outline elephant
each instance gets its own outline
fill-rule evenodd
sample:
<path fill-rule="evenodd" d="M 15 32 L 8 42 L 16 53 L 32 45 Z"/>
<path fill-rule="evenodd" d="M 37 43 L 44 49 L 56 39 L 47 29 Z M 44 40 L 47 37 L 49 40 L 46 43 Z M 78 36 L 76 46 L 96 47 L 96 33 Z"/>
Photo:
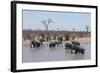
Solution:
<path fill-rule="evenodd" d="M 50 42 L 49 45 L 50 49 L 52 47 L 55 47 L 59 45 L 60 44 L 56 41 L 52 41 L 54 42 Z"/>
<path fill-rule="evenodd" d="M 74 50 L 74 54 L 80 53 L 83 54 L 85 53 L 85 49 L 82 48 L 77 45 L 74 45 L 70 43 L 66 43 L 68 44 L 65 44 L 65 49 L 71 49 L 71 53 L 72 55 Z"/>
<path fill-rule="evenodd" d="M 85 49 L 82 48 L 78 46 L 73 46 L 73 48 L 72 48 L 75 52 L 75 54 L 79 53 L 84 54 L 85 53 Z"/>
<path fill-rule="evenodd" d="M 59 37 L 58 40 L 60 44 L 63 42 L 63 38 L 61 37 Z"/>
<path fill-rule="evenodd" d="M 73 45 L 69 43 L 66 43 L 65 45 L 65 49 L 72 49 L 72 47 Z"/>
<path fill-rule="evenodd" d="M 33 40 L 30 42 L 30 48 L 37 48 L 41 46 L 39 45 L 41 45 L 39 41 Z"/>
<path fill-rule="evenodd" d="M 76 41 L 72 41 L 73 46 L 74 45 L 76 45 L 80 46 L 80 43 Z"/>
<path fill-rule="evenodd" d="M 54 43 L 50 43 L 49 45 L 50 49 L 51 47 L 55 47 L 57 45 Z"/>

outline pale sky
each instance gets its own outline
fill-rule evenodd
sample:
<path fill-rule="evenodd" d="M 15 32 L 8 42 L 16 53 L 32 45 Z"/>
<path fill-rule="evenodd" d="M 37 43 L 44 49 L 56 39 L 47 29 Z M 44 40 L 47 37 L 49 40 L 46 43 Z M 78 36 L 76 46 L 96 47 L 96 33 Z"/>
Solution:
<path fill-rule="evenodd" d="M 41 11 L 37 10 L 39 11 L 33 10 L 23 10 L 23 29 L 28 29 L 37 30 L 35 29 L 45 30 L 45 28 L 43 24 L 44 23 L 40 23 L 44 20 L 51 19 L 53 21 L 50 25 L 49 23 L 49 27 L 48 30 L 57 30 L 57 29 L 61 30 L 72 31 L 72 30 L 74 27 L 76 31 L 86 31 L 85 25 L 86 27 L 86 25 L 89 26 L 89 32 L 91 29 L 90 30 L 91 24 L 91 14 L 89 13 L 84 13 L 80 12 L 82 13 L 76 12 L 78 13 L 74 12 L 61 12 L 47 11 Z"/>

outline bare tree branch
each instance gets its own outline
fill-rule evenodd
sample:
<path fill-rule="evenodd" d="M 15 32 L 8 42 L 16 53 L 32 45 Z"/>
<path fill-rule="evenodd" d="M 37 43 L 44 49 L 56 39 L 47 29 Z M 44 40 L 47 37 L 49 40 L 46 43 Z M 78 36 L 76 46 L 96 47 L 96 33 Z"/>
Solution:
<path fill-rule="evenodd" d="M 48 37 L 49 35 L 47 31 L 48 31 L 49 24 L 53 22 L 52 21 L 51 19 L 46 19 L 48 20 L 43 20 L 42 22 L 45 28 L 46 34 L 47 34 L 47 38 L 46 38 L 48 42 Z"/>
<path fill-rule="evenodd" d="M 52 24 L 52 20 L 50 18 L 46 20 L 43 20 L 42 23 L 43 23 L 46 30 L 47 31 L 48 31 L 48 27 L 51 22 Z"/>

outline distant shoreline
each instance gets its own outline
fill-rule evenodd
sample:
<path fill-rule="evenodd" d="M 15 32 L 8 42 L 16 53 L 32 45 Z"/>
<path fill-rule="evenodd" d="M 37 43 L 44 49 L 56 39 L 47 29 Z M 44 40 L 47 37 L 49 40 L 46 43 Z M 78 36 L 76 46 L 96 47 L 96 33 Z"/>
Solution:
<path fill-rule="evenodd" d="M 89 37 L 86 37 L 82 38 L 75 39 L 75 41 L 81 42 L 79 43 L 83 44 L 91 43 L 91 38 Z M 22 43 L 23 47 L 25 45 L 30 45 L 30 40 L 26 40 L 24 41 L 23 39 Z M 71 42 L 72 40 L 68 41 L 63 41 L 63 43 Z M 46 44 L 50 42 L 44 42 Z"/>

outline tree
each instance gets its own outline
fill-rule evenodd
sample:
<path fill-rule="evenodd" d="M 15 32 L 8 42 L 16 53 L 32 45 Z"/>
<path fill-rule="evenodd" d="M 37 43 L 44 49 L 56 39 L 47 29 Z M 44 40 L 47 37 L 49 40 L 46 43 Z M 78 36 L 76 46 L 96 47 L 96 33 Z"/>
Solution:
<path fill-rule="evenodd" d="M 42 22 L 44 25 L 47 36 L 46 40 L 47 39 L 48 42 L 48 37 L 49 35 L 47 31 L 48 31 L 48 27 L 50 23 L 51 24 L 53 22 L 50 18 L 46 20 L 43 20 Z"/>
<path fill-rule="evenodd" d="M 89 28 L 89 26 L 87 24 L 85 27 L 87 32 L 88 32 Z"/>
<path fill-rule="evenodd" d="M 48 28 L 49 24 L 53 22 L 51 19 L 46 19 L 48 20 L 43 20 L 42 22 L 44 25 L 46 31 L 48 31 Z"/>
<path fill-rule="evenodd" d="M 70 40 L 70 37 L 67 35 L 69 34 L 65 35 L 65 40 Z"/>
<path fill-rule="evenodd" d="M 75 28 L 71 29 L 74 31 L 75 31 Z"/>
<path fill-rule="evenodd" d="M 72 40 L 76 39 L 75 38 L 75 30 L 77 29 L 73 28 L 72 31 L 73 29 L 73 33 Z"/>

